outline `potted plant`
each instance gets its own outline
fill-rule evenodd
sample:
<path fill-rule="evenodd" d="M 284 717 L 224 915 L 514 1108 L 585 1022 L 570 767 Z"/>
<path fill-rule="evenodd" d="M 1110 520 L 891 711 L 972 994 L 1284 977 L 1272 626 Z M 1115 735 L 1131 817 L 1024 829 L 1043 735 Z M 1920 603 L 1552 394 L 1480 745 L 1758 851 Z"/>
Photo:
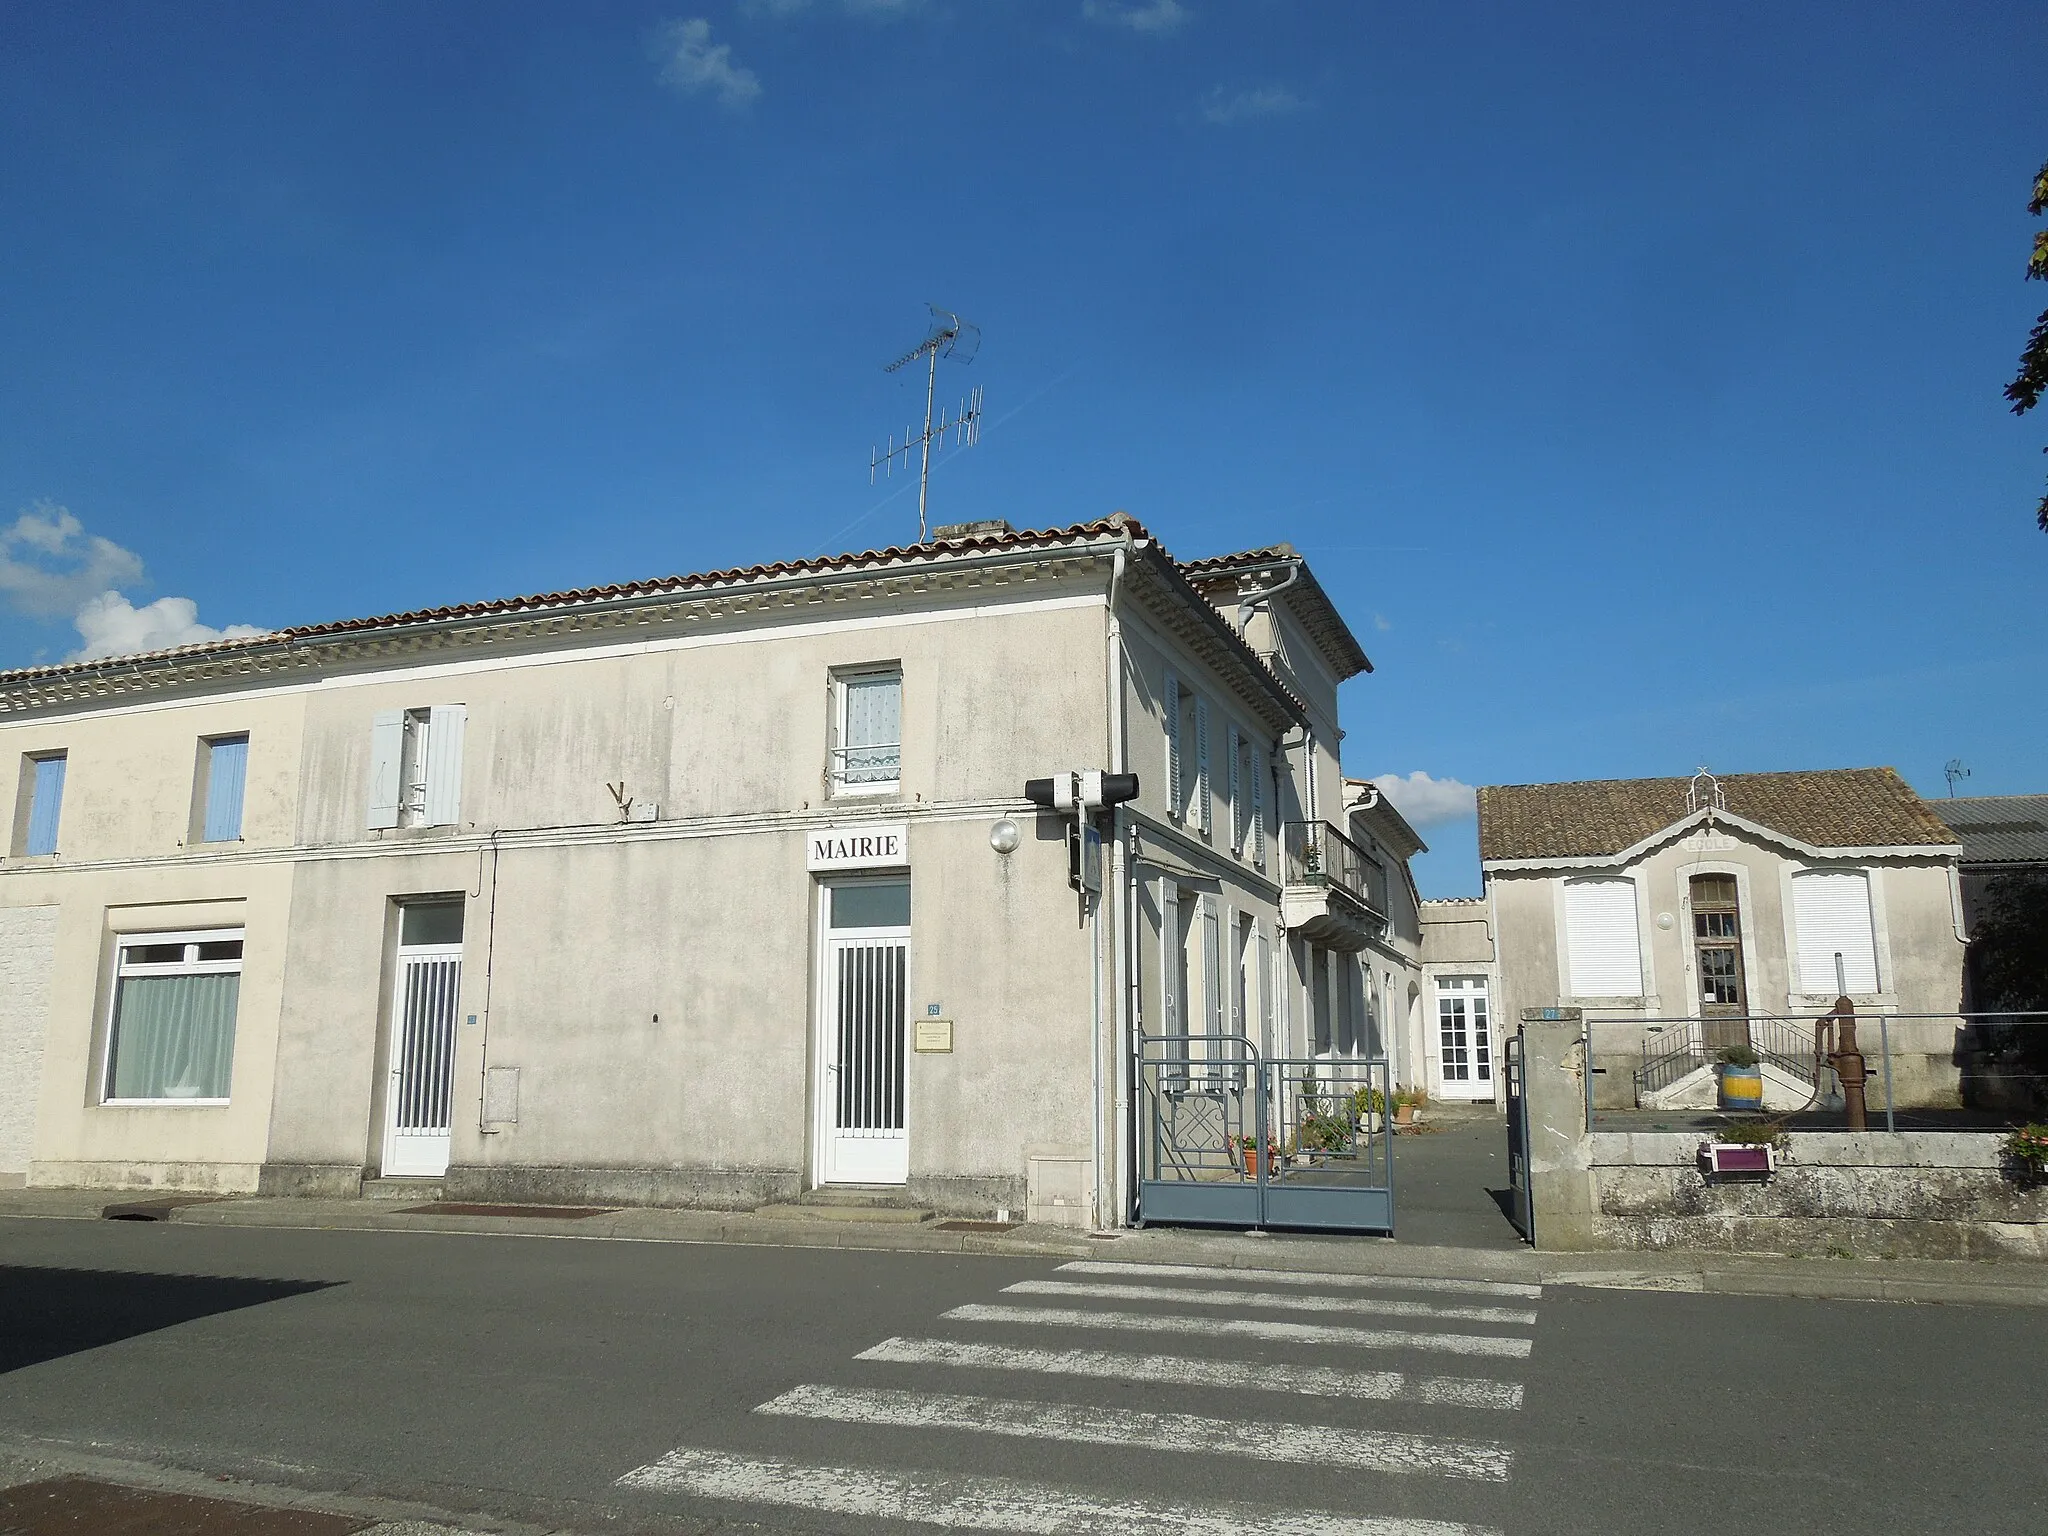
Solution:
<path fill-rule="evenodd" d="M 1351 1096 L 1351 1113 L 1358 1134 L 1362 1136 L 1376 1134 L 1381 1130 L 1385 1111 L 1385 1101 L 1383 1093 L 1376 1087 L 1368 1086 L 1357 1089 Z"/>
<path fill-rule="evenodd" d="M 1427 1093 L 1418 1088 L 1397 1088 L 1393 1095 L 1395 1124 L 1397 1128 L 1412 1127 L 1418 1116 L 1418 1110 L 1427 1103 Z"/>
<path fill-rule="evenodd" d="M 1734 1175 L 1766 1179 L 1775 1171 L 1779 1155 L 1789 1144 L 1781 1122 L 1749 1121 L 1732 1123 L 1717 1130 L 1712 1140 L 1701 1145 L 1698 1155 L 1703 1175 L 1719 1177 Z"/>
<path fill-rule="evenodd" d="M 2037 1123 L 2020 1127 L 2009 1134 L 2001 1146 L 2007 1176 L 2022 1187 L 2033 1188 L 2048 1182 L 2048 1123 Z"/>
<path fill-rule="evenodd" d="M 1757 1111 L 1763 1108 L 1763 1084 L 1759 1056 L 1751 1045 L 1725 1047 L 1716 1055 L 1717 1097 L 1718 1108 Z"/>
<path fill-rule="evenodd" d="M 1245 1176 L 1250 1179 L 1257 1179 L 1260 1169 L 1260 1148 L 1256 1137 L 1251 1135 L 1241 1135 L 1228 1138 L 1228 1142 L 1234 1156 L 1242 1160 Z M 1266 1171 L 1270 1174 L 1278 1149 L 1276 1143 L 1269 1139 L 1263 1148 Z"/>

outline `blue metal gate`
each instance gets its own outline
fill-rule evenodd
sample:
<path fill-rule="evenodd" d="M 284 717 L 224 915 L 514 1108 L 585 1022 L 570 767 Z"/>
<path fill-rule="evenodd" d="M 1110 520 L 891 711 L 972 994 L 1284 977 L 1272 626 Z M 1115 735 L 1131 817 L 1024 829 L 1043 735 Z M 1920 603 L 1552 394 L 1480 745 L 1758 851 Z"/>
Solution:
<path fill-rule="evenodd" d="M 1391 1082 L 1386 1059 L 1297 1058 L 1264 1060 L 1243 1036 L 1200 1034 L 1144 1037 L 1138 1057 L 1138 1222 L 1251 1228 L 1280 1227 L 1393 1234 Z"/>
<path fill-rule="evenodd" d="M 1525 1241 L 1534 1243 L 1533 1204 L 1529 1173 L 1530 1136 L 1525 1093 L 1525 1064 L 1522 1039 L 1519 1034 L 1505 1037 L 1504 1048 L 1510 1211 L 1510 1220 Z"/>

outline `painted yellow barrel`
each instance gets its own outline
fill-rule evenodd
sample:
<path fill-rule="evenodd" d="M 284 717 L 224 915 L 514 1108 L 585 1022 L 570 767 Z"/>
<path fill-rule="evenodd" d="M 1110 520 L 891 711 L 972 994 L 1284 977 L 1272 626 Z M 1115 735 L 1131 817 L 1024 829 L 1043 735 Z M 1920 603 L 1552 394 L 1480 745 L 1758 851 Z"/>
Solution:
<path fill-rule="evenodd" d="M 1762 1076 L 1759 1068 L 1725 1065 L 1719 1069 L 1719 1106 L 1726 1109 L 1757 1110 L 1762 1109 Z"/>

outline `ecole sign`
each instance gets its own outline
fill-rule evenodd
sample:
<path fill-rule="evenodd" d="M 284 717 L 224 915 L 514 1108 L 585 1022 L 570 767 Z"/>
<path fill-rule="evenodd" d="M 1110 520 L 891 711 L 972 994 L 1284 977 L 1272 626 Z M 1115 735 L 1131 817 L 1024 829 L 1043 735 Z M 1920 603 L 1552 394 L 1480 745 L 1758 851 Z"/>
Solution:
<path fill-rule="evenodd" d="M 812 872 L 873 868 L 907 868 L 907 826 L 903 824 L 882 824 L 856 829 L 828 829 L 807 834 L 807 869 Z"/>

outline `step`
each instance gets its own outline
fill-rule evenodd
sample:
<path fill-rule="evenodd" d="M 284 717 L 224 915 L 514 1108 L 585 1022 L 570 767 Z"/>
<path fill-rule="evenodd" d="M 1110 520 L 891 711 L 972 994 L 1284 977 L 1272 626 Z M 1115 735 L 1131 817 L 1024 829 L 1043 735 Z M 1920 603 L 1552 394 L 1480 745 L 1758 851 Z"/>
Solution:
<path fill-rule="evenodd" d="M 906 1202 L 904 1186 L 900 1185 L 868 1185 L 836 1184 L 805 1189 L 786 1203 L 824 1207 L 902 1207 Z"/>
<path fill-rule="evenodd" d="M 869 1222 L 889 1224 L 916 1224 L 931 1220 L 934 1214 L 931 1209 L 836 1202 L 799 1201 L 770 1204 L 755 1208 L 753 1214 L 763 1218 L 800 1221 Z"/>
<path fill-rule="evenodd" d="M 360 1197 L 367 1200 L 438 1202 L 443 1198 L 443 1181 L 437 1178 L 417 1177 L 384 1177 L 367 1175 L 361 1180 Z"/>

